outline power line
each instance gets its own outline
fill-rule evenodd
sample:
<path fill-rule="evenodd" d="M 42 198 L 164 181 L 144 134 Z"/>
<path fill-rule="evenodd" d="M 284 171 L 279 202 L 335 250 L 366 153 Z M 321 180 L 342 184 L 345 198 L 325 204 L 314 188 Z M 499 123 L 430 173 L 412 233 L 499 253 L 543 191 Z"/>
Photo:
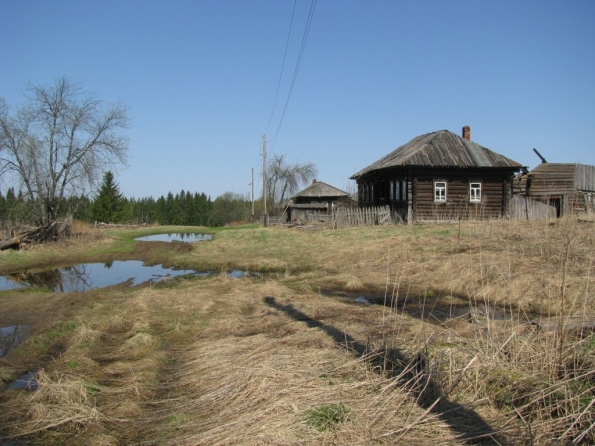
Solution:
<path fill-rule="evenodd" d="M 276 143 L 277 138 L 280 131 L 293 89 L 297 76 L 303 55 L 306 43 L 313 18 L 317 0 L 312 0 L 311 3 L 307 21 L 304 32 L 299 52 L 290 87 L 283 111 L 279 124 L 276 130 L 272 139 L 273 143 L 272 144 L 271 150 L 273 149 Z"/>
<path fill-rule="evenodd" d="M 298 0 L 294 0 L 294 2 L 290 24 L 289 30 L 286 43 L 283 59 L 281 70 L 277 87 L 274 101 L 273 106 L 270 117 L 265 134 L 268 133 L 269 128 L 272 121 L 273 115 L 275 110 L 279 92 L 285 64 L 291 34 L 295 12 L 296 5 Z"/>

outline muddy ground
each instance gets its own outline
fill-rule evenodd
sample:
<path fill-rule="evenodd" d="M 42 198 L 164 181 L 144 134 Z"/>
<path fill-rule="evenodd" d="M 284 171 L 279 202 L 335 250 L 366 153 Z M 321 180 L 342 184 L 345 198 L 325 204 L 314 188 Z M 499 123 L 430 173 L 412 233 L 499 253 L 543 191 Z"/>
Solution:
<path fill-rule="evenodd" d="M 27 288 L 0 293 L 0 327 L 27 326 L 26 336 L 30 337 L 47 330 L 65 321 L 83 307 L 99 300 L 108 293 L 129 288 L 129 284 L 125 283 L 98 290 L 84 292 L 56 293 L 48 290 L 38 289 L 33 291 Z M 166 264 L 172 254 L 190 252 L 193 248 L 192 244 L 180 242 L 147 242 L 137 241 L 130 252 L 111 254 L 84 255 L 84 263 L 107 262 L 118 260 L 140 260 L 150 265 Z M 27 345 L 23 345 L 17 352 L 11 351 L 5 356 L 0 361 L 12 374 L 20 375 L 29 370 L 38 368 L 60 353 L 61 347 L 58 338 L 54 345 L 43 348 Z M 29 270 L 41 271 L 62 266 L 71 266 L 63 261 L 58 265 L 50 259 L 36 262 Z M 137 289 L 148 286 L 148 283 L 133 287 Z"/>

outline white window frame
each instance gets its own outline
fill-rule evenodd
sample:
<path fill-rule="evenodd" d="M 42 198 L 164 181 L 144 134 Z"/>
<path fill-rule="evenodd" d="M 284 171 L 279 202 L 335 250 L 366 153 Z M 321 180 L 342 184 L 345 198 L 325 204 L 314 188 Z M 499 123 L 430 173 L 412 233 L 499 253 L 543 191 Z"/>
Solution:
<path fill-rule="evenodd" d="M 480 203 L 482 200 L 482 183 L 478 181 L 474 181 L 476 182 L 470 182 L 469 185 L 469 201 L 473 203 Z"/>
<path fill-rule="evenodd" d="M 445 203 L 447 200 L 447 181 L 445 180 L 435 180 L 434 183 L 434 202 L 437 203 Z"/>

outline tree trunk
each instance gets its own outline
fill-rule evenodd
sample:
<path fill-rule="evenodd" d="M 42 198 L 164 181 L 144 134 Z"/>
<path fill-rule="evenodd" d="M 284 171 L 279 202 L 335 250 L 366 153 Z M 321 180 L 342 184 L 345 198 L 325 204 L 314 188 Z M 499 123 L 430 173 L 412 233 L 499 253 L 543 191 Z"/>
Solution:
<path fill-rule="evenodd" d="M 13 249 L 19 249 L 20 247 L 20 239 L 16 237 L 13 238 L 1 241 L 0 242 L 0 250 Z"/>

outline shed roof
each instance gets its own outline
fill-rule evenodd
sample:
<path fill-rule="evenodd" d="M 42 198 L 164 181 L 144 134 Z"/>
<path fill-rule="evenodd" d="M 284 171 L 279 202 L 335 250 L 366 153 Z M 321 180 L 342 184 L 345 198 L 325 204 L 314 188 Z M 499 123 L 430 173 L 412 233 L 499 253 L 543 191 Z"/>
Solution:
<path fill-rule="evenodd" d="M 502 168 L 520 168 L 521 164 L 514 161 L 453 133 L 447 130 L 441 130 L 435 132 L 424 134 L 413 139 L 372 164 L 353 175 L 350 179 L 356 179 L 372 171 L 402 166 L 445 167 L 479 167 Z"/>
<path fill-rule="evenodd" d="M 314 180 L 312 184 L 295 195 L 291 197 L 292 199 L 301 198 L 338 198 L 347 197 L 350 195 L 348 193 L 338 189 L 323 182 Z"/>
<path fill-rule="evenodd" d="M 541 163 L 529 172 L 526 176 L 533 179 L 532 187 L 534 193 L 537 186 L 540 182 L 547 186 L 547 190 L 543 191 L 548 193 L 579 190 L 584 191 L 595 191 L 595 166 L 576 163 Z"/>

